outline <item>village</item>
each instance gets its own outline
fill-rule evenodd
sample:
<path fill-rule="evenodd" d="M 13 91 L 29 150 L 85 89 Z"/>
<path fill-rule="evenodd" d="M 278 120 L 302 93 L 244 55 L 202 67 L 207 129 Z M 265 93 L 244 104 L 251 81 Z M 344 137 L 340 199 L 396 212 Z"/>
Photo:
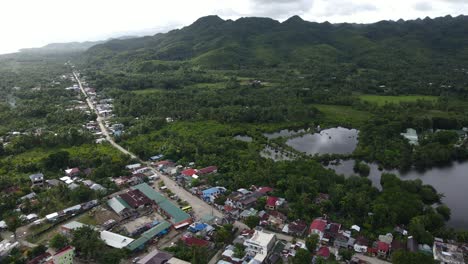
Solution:
<path fill-rule="evenodd" d="M 198 247 L 206 249 L 210 254 L 208 263 L 231 264 L 289 263 L 301 250 L 308 250 L 311 263 L 317 263 L 321 260 L 331 259 L 349 263 L 384 263 L 391 260 L 392 254 L 399 250 L 424 253 L 443 263 L 452 264 L 464 264 L 468 257 L 468 245 L 436 238 L 433 245 L 419 244 L 403 226 L 396 226 L 393 231 L 371 239 L 357 223 L 349 226 L 331 221 L 326 214 L 309 222 L 302 219 L 288 219 L 288 202 L 284 197 L 275 196 L 274 186 L 248 186 L 235 190 L 229 190 L 223 186 L 210 186 L 206 178 L 222 173 L 222 163 L 200 168 L 195 162 L 185 163 L 165 159 L 164 154 L 156 153 L 148 161 L 133 158 L 134 163 L 125 165 L 126 175 L 108 179 L 118 187 L 118 191 L 112 192 L 100 184 L 88 179 L 93 168 L 77 167 L 64 169 L 62 178 L 54 179 L 40 172 L 29 176 L 32 191 L 18 200 L 16 209 L 20 214 L 21 225 L 13 233 L 6 231 L 8 227 L 6 221 L 0 221 L 0 228 L 4 239 L 0 244 L 0 260 L 17 247 L 35 247 L 35 243 L 29 242 L 30 238 L 43 243 L 58 233 L 70 239 L 76 230 L 86 227 L 99 232 L 100 239 L 110 248 L 126 250 L 131 257 L 123 262 L 144 264 L 155 263 L 190 263 L 163 249 L 179 245 L 188 248 Z M 118 137 L 126 132 L 122 124 L 112 122 L 113 112 L 112 99 L 99 97 L 95 90 L 80 82 L 76 74 L 77 83 L 68 89 L 84 94 L 89 105 L 80 99 L 72 108 L 84 111 L 94 110 L 97 118 L 83 125 L 83 129 L 90 131 L 96 136 L 95 143 L 118 145 L 108 135 Z M 99 197 L 40 217 L 38 212 L 22 213 L 27 205 L 37 203 L 36 189 L 66 188 L 71 191 L 85 187 Z M 50 249 L 28 262 L 32 264 L 47 263 L 84 263 L 73 246 L 68 245 L 63 248 Z M 320 193 L 313 203 L 320 204 L 330 199 L 330 194 Z M 222 233 L 229 233 L 226 239 L 220 239 Z M 166 122 L 175 122 L 169 116 Z"/>

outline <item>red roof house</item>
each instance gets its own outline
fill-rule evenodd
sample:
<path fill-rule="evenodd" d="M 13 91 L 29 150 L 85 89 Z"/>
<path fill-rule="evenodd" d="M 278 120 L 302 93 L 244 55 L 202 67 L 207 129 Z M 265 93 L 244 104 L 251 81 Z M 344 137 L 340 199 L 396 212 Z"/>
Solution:
<path fill-rule="evenodd" d="M 328 247 L 326 247 L 324 246 L 320 248 L 317 252 L 317 256 L 319 256 L 325 259 L 328 259 L 330 256 L 330 251 Z"/>
<path fill-rule="evenodd" d="M 197 171 L 199 172 L 196 173 L 204 175 L 205 174 L 216 173 L 218 169 L 216 166 L 208 166 L 210 167 L 203 168 Z"/>
<path fill-rule="evenodd" d="M 204 247 L 208 247 L 210 243 L 208 241 L 201 239 L 189 236 L 184 236 L 180 239 L 188 246 L 195 246 Z"/>
<path fill-rule="evenodd" d="M 184 170 L 180 173 L 186 176 L 189 176 L 190 177 L 196 174 L 197 172 L 197 170 L 195 169 L 190 169 L 192 168 Z"/>
<path fill-rule="evenodd" d="M 273 188 L 269 187 L 260 187 L 255 191 L 260 193 L 262 194 L 266 194 L 273 191 Z"/>
<path fill-rule="evenodd" d="M 277 205 L 278 199 L 279 201 L 278 197 L 269 196 L 267 199 L 265 207 L 268 210 L 275 210 Z"/>
<path fill-rule="evenodd" d="M 386 257 L 389 251 L 390 245 L 386 243 L 379 241 L 377 244 L 377 252 L 379 256 Z"/>
<path fill-rule="evenodd" d="M 309 233 L 312 234 L 316 234 L 319 236 L 320 240 L 323 238 L 324 232 L 327 225 L 327 221 L 321 218 L 316 218 L 311 224 L 309 229 Z"/>

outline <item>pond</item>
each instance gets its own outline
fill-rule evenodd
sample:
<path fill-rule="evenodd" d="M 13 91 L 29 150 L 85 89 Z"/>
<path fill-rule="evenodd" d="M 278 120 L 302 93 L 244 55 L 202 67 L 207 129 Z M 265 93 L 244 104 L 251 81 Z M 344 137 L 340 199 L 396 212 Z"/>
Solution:
<path fill-rule="evenodd" d="M 291 137 L 298 134 L 303 133 L 307 132 L 305 131 L 307 130 L 303 129 L 296 131 L 287 129 L 283 129 L 278 132 L 268 133 L 264 133 L 263 135 L 269 139 L 275 139 L 281 137 Z"/>
<path fill-rule="evenodd" d="M 451 210 L 451 218 L 447 225 L 454 228 L 468 229 L 468 202 L 466 201 L 468 197 L 467 193 L 468 189 L 468 162 L 463 163 L 453 163 L 452 166 L 440 168 L 434 168 L 421 172 L 414 170 L 405 173 L 401 173 L 397 170 L 387 171 L 389 170 L 379 171 L 377 164 L 368 164 L 370 167 L 370 173 L 368 177 L 372 182 L 375 187 L 381 189 L 380 180 L 381 174 L 384 172 L 395 173 L 400 179 L 407 180 L 421 179 L 424 184 L 432 185 L 437 191 L 445 196 L 442 200 Z M 338 165 L 330 165 L 326 167 L 335 170 L 338 174 L 342 174 L 348 176 L 355 174 L 353 170 L 354 160 L 346 160 L 348 161 L 343 161 Z"/>
<path fill-rule="evenodd" d="M 349 129 L 340 127 L 322 130 L 320 133 L 308 134 L 287 140 L 286 144 L 291 147 L 301 152 L 312 155 L 317 154 L 351 154 L 355 149 L 358 143 L 358 135 L 359 131 L 355 129 Z"/>

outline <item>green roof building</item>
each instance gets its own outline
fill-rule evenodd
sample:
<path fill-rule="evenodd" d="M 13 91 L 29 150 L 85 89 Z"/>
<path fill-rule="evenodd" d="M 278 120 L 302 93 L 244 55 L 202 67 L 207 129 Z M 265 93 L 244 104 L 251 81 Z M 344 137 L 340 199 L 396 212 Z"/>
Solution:
<path fill-rule="evenodd" d="M 192 220 L 190 215 L 181 209 L 170 201 L 164 196 L 153 189 L 146 183 L 143 183 L 132 187 L 132 189 L 137 189 L 141 191 L 147 197 L 155 202 L 160 212 L 167 216 L 176 229 L 190 224 Z"/>

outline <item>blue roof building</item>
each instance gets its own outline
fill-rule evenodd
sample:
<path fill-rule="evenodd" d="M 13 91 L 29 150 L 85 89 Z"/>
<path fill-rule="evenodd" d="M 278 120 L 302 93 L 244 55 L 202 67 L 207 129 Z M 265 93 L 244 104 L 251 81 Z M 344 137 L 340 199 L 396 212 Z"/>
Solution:
<path fill-rule="evenodd" d="M 205 201 L 209 201 L 213 202 L 216 196 L 225 192 L 227 190 L 223 187 L 214 187 L 207 189 L 203 191 L 202 192 L 202 197 Z"/>

